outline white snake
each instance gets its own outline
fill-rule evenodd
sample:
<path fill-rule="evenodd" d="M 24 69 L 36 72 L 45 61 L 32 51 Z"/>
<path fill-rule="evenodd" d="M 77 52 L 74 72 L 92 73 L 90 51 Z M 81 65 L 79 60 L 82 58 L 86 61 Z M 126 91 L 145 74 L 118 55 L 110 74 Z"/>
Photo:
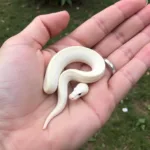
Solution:
<path fill-rule="evenodd" d="M 52 58 L 47 68 L 45 76 L 43 88 L 45 93 L 50 94 L 54 93 L 57 89 L 58 86 L 58 100 L 57 104 L 55 108 L 49 115 L 46 119 L 45 123 L 44 124 L 43 129 L 45 129 L 50 121 L 56 116 L 63 111 L 67 103 L 68 97 L 68 85 L 71 80 L 76 80 L 74 81 L 80 82 L 79 83 L 70 95 L 68 99 L 75 100 L 84 95 L 88 92 L 88 83 L 92 83 L 97 81 L 101 78 L 103 77 L 105 70 L 105 62 L 103 58 L 95 51 L 85 47 L 79 46 L 71 46 L 60 51 Z M 92 70 L 88 71 L 83 71 L 75 69 L 70 69 L 63 71 L 68 64 L 69 64 L 74 62 L 81 62 L 86 64 L 90 66 Z"/>

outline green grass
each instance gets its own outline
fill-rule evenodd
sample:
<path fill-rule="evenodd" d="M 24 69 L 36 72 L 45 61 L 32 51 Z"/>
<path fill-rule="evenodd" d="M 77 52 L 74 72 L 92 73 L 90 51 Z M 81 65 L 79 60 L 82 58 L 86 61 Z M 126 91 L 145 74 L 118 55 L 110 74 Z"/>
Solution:
<path fill-rule="evenodd" d="M 150 111 L 150 89 L 149 91 L 150 83 L 150 75 L 146 74 L 138 83 L 134 88 L 119 105 L 115 112 L 114 112 L 112 116 L 105 126 L 82 147 L 81 150 L 150 150 L 150 117 L 149 119 Z M 71 21 L 68 28 L 59 36 L 55 38 L 49 42 L 53 42 L 74 29 L 80 24 L 89 18 L 89 17 L 115 2 L 111 0 L 83 0 L 85 1 L 83 5 L 76 4 L 72 7 L 64 6 L 66 7 L 58 7 L 53 4 L 45 6 L 41 6 L 32 2 L 32 0 L 1 0 L 0 5 L 0 45 L 8 38 L 22 30 L 25 26 L 29 24 L 36 15 L 54 12 L 66 9 L 71 15 Z M 128 113 L 123 113 L 122 110 L 123 107 L 128 107 L 129 111 Z M 78 10 L 75 8 L 77 7 L 81 8 Z"/>

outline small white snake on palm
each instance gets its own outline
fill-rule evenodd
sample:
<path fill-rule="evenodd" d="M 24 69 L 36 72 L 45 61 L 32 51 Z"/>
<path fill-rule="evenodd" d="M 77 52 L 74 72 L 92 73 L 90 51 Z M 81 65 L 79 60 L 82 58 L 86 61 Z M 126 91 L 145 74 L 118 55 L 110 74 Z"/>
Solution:
<path fill-rule="evenodd" d="M 87 94 L 88 90 L 88 83 L 93 83 L 97 81 L 103 77 L 105 70 L 105 62 L 103 58 L 95 51 L 85 47 L 79 46 L 71 46 L 60 51 L 52 58 L 47 68 L 45 76 L 43 88 L 45 93 L 50 94 L 54 93 L 57 89 L 58 86 L 58 101 L 56 106 L 46 119 L 45 123 L 44 124 L 43 129 L 45 129 L 50 121 L 56 116 L 63 111 L 67 103 L 68 97 L 68 85 L 70 81 L 74 80 L 80 83 L 74 88 L 73 92 L 69 95 L 69 99 L 74 100 L 75 100 L 84 95 Z M 74 62 L 81 62 L 86 64 L 90 66 L 92 70 L 88 71 L 83 71 L 75 69 L 70 69 L 63 71 L 67 65 Z"/>

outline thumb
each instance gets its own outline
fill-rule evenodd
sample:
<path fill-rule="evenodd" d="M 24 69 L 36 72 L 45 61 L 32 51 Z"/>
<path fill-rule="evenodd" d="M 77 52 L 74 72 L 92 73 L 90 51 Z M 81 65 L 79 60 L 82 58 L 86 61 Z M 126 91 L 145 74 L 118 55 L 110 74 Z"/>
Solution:
<path fill-rule="evenodd" d="M 14 36 L 7 40 L 4 44 L 6 44 L 6 43 L 10 45 L 15 44 L 25 44 L 33 47 L 38 50 L 39 49 L 41 49 L 48 41 L 48 40 L 57 35 L 67 27 L 69 20 L 69 16 L 68 12 L 64 11 L 59 12 L 43 15 L 38 16 L 22 31 L 18 34 Z"/>

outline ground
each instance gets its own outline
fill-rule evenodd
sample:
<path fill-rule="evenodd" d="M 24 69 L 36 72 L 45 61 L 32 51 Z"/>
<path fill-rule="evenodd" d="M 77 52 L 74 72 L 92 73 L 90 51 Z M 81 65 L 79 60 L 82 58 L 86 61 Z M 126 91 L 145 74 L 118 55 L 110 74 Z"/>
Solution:
<path fill-rule="evenodd" d="M 149 150 L 150 144 L 150 100 L 150 72 L 147 72 L 144 77 L 140 80 L 134 88 L 121 102 L 104 128 L 100 131 L 87 142 L 80 150 Z M 0 44 L 2 44 L 6 39 L 22 30 L 36 15 L 54 12 L 66 9 L 71 15 L 71 21 L 68 28 L 58 37 L 55 38 L 52 42 L 58 39 L 65 34 L 71 31 L 95 13 L 100 11 L 106 7 L 110 5 L 117 0 L 81 0 L 85 3 L 81 4 L 79 3 L 74 5 L 71 7 L 67 6 L 63 7 L 59 7 L 52 3 L 46 6 L 42 6 L 33 2 L 36 0 L 0 0 Z M 122 108 L 128 107 L 128 112 L 126 113 L 122 112 Z"/>

